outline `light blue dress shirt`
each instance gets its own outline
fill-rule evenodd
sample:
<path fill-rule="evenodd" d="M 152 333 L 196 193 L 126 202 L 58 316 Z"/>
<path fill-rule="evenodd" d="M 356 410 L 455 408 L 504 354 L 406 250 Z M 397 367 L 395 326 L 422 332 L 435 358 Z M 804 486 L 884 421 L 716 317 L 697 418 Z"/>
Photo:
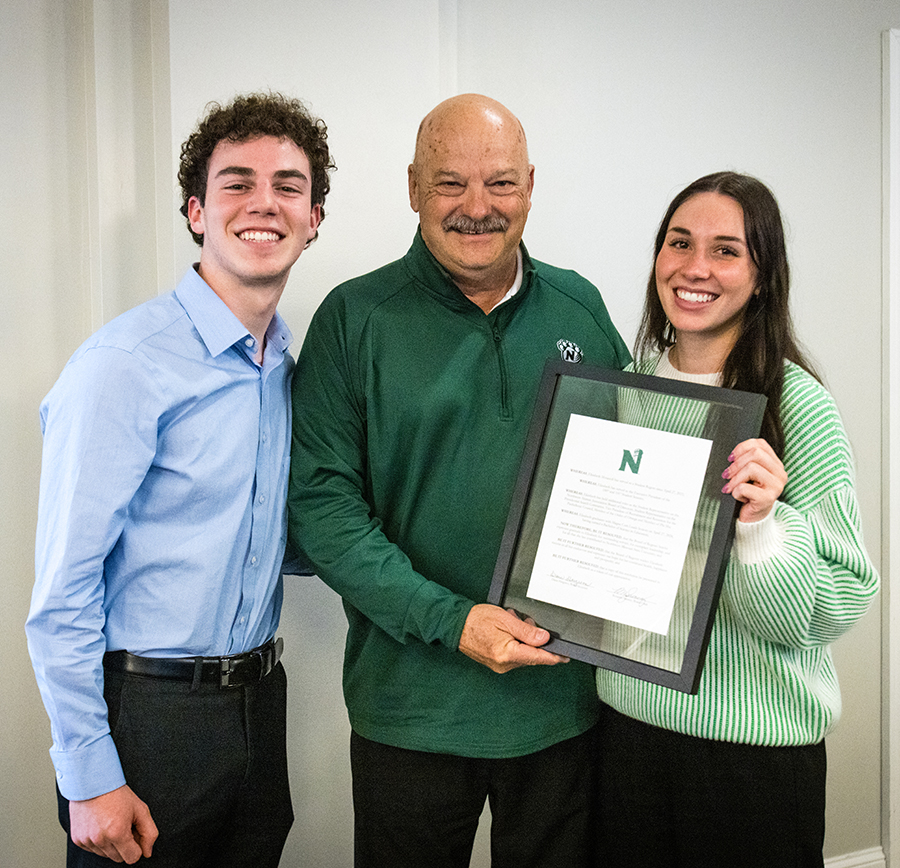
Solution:
<path fill-rule="evenodd" d="M 262 368 L 255 364 L 256 340 L 192 268 L 174 292 L 132 309 L 100 329 L 73 356 L 40 407 L 44 440 L 36 550 L 36 579 L 26 631 L 37 681 L 51 721 L 53 760 L 61 793 L 71 800 L 89 799 L 126 783 L 109 730 L 103 694 L 102 654 L 119 649 L 153 657 L 218 656 L 248 651 L 273 637 L 280 616 L 290 429 L 291 333 L 277 313 L 269 327 Z"/>

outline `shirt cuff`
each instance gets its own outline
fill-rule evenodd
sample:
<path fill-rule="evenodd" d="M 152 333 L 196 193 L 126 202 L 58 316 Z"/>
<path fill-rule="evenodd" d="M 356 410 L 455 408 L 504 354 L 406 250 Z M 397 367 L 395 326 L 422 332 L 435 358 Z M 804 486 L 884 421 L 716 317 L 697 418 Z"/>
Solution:
<path fill-rule="evenodd" d="M 404 623 L 405 629 L 429 644 L 436 641 L 453 651 L 457 650 L 465 622 L 474 602 L 443 587 L 434 582 L 424 580 L 412 599 Z"/>
<path fill-rule="evenodd" d="M 773 507 L 768 516 L 758 522 L 736 522 L 734 545 L 734 553 L 740 562 L 748 565 L 765 561 L 776 555 L 783 550 L 784 533 L 775 516 L 777 507 Z"/>
<path fill-rule="evenodd" d="M 50 752 L 56 773 L 57 784 L 61 794 L 70 801 L 78 801 L 93 798 L 119 788 L 126 783 L 117 751 L 111 736 L 107 734 L 89 745 L 73 751 L 61 751 L 51 748 Z"/>

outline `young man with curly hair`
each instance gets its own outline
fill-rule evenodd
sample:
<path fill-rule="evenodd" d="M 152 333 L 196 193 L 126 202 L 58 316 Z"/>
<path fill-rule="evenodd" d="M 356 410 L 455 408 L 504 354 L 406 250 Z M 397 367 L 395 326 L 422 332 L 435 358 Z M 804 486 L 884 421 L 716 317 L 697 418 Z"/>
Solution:
<path fill-rule="evenodd" d="M 332 167 L 325 126 L 298 101 L 275 94 L 250 94 L 224 106 L 214 105 L 182 147 L 179 177 L 188 227 L 201 248 L 200 259 L 173 291 L 127 312 L 99 330 L 74 354 L 40 408 L 44 442 L 34 593 L 26 630 L 37 679 L 51 722 L 61 823 L 68 833 L 68 866 L 106 866 L 152 856 L 156 866 L 277 866 L 292 819 L 285 746 L 285 676 L 275 635 L 280 613 L 290 430 L 291 333 L 275 310 L 294 262 L 317 235 Z"/>

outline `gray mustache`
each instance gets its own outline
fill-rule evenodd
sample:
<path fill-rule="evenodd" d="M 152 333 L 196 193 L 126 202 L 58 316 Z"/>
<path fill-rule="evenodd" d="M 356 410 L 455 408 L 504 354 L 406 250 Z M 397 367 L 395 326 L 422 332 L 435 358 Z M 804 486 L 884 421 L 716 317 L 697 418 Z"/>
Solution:
<path fill-rule="evenodd" d="M 501 216 L 492 215 L 479 219 L 470 218 L 463 215 L 451 215 L 442 222 L 442 228 L 446 231 L 456 231 L 466 233 L 480 233 L 503 232 L 509 227 L 509 221 Z"/>

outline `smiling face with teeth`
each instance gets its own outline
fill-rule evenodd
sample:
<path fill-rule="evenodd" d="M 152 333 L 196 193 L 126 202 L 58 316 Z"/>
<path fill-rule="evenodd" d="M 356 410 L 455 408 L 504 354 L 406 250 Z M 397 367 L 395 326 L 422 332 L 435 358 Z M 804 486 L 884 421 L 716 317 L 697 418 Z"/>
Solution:
<path fill-rule="evenodd" d="M 410 205 L 418 213 L 422 237 L 427 247 L 471 301 L 489 309 L 511 286 L 516 276 L 517 252 L 531 204 L 533 166 L 529 165 L 525 136 L 517 119 L 502 104 L 474 93 L 452 97 L 439 105 L 423 120 L 417 140 L 415 158 L 408 172 Z"/>
<path fill-rule="evenodd" d="M 737 340 L 743 315 L 751 298 L 756 292 L 757 272 L 746 241 L 743 210 L 736 200 L 716 192 L 703 192 L 690 197 L 673 214 L 655 265 L 656 287 L 664 311 L 676 332 L 677 360 L 686 362 L 686 356 L 710 360 L 710 372 L 718 370 Z"/>
<path fill-rule="evenodd" d="M 219 141 L 210 157 L 205 203 L 194 197 L 189 200 L 188 211 L 192 229 L 203 236 L 199 274 L 227 302 L 237 295 L 246 297 L 247 290 L 280 296 L 292 266 L 315 234 L 320 218 L 319 205 L 311 206 L 311 175 L 308 157 L 292 140 L 263 136 L 239 142 Z"/>

